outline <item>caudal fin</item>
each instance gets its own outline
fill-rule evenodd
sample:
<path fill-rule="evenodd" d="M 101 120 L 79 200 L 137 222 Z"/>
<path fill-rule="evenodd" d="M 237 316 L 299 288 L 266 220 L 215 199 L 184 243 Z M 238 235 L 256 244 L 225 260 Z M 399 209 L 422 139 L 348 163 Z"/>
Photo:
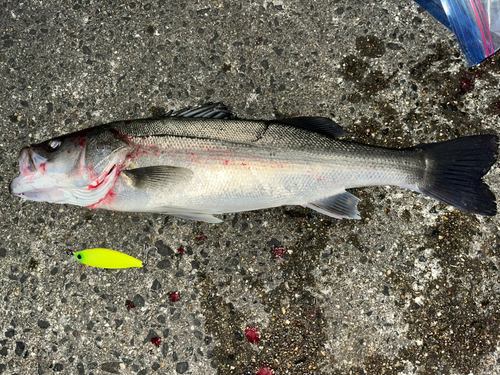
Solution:
<path fill-rule="evenodd" d="M 459 138 L 445 142 L 421 145 L 416 147 L 424 152 L 426 163 L 426 167 L 423 180 L 418 185 L 418 190 L 424 194 L 465 211 L 491 217 L 497 213 L 497 208 L 495 196 L 482 178 L 490 169 L 497 159 L 499 137 L 492 135 L 479 135 Z"/>

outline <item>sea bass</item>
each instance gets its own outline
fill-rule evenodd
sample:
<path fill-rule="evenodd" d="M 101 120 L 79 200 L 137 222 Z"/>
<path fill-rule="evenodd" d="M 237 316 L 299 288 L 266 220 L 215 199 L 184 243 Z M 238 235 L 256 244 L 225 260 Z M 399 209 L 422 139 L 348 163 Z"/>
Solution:
<path fill-rule="evenodd" d="M 411 189 L 468 212 L 489 216 L 496 215 L 496 198 L 482 178 L 496 161 L 498 150 L 498 137 L 494 135 L 477 135 L 403 149 L 392 149 L 365 145 L 339 139 L 348 133 L 329 118 L 303 117 L 266 121 L 237 119 L 222 103 L 209 104 L 196 108 L 170 112 L 161 118 L 115 122 L 86 129 L 23 148 L 20 153 L 20 175 L 10 183 L 12 195 L 30 200 L 83 206 L 93 209 L 105 209 L 118 211 L 163 213 L 182 218 L 215 223 L 223 221 L 212 215 L 262 209 L 287 205 L 301 205 L 335 218 L 360 219 L 357 207 L 359 199 L 345 190 L 358 187 L 392 185 Z"/>

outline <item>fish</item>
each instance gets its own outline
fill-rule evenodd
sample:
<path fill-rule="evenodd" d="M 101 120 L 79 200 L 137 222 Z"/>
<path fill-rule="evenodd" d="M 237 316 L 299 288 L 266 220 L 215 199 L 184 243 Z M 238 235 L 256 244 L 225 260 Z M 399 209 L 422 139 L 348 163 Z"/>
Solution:
<path fill-rule="evenodd" d="M 114 122 L 85 129 L 23 148 L 19 157 L 20 175 L 10 183 L 11 195 L 29 200 L 83 206 L 88 208 L 132 212 L 164 213 L 180 218 L 216 223 L 223 222 L 217 215 L 292 205 L 300 205 L 337 219 L 359 219 L 358 198 L 345 190 L 360 187 L 392 185 L 407 188 L 467 212 L 492 217 L 497 211 L 495 196 L 483 179 L 497 159 L 499 138 L 495 134 L 476 135 L 400 149 L 393 149 L 362 144 L 343 139 L 348 133 L 338 124 L 327 117 L 299 117 L 270 120 L 246 120 L 237 118 L 223 103 L 208 103 L 199 107 L 167 112 L 160 118 L 149 118 Z"/>
<path fill-rule="evenodd" d="M 124 253 L 114 250 L 102 248 L 94 248 L 75 252 L 74 256 L 76 260 L 84 264 L 94 267 L 112 269 L 135 268 L 142 268 L 142 261 Z"/>

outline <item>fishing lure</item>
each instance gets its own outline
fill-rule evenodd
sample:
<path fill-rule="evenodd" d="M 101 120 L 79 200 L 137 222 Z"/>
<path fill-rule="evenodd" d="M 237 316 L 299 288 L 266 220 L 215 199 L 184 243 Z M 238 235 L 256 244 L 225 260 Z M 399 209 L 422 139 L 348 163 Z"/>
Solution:
<path fill-rule="evenodd" d="M 75 259 L 84 264 L 94 267 L 112 269 L 117 269 L 138 267 L 142 267 L 142 261 L 124 253 L 110 249 L 100 248 L 94 248 L 81 251 L 74 253 Z"/>

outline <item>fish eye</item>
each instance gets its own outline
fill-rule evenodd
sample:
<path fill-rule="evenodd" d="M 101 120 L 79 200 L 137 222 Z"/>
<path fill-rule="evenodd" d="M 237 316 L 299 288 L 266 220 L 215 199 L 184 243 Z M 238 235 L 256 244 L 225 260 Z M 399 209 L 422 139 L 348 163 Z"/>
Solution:
<path fill-rule="evenodd" d="M 77 254 L 77 258 L 78 260 L 82 260 L 82 258 L 83 258 L 81 254 Z"/>
<path fill-rule="evenodd" d="M 46 149 L 49 152 L 56 150 L 61 144 L 61 140 L 59 139 L 53 139 L 49 141 L 48 142 Z"/>

